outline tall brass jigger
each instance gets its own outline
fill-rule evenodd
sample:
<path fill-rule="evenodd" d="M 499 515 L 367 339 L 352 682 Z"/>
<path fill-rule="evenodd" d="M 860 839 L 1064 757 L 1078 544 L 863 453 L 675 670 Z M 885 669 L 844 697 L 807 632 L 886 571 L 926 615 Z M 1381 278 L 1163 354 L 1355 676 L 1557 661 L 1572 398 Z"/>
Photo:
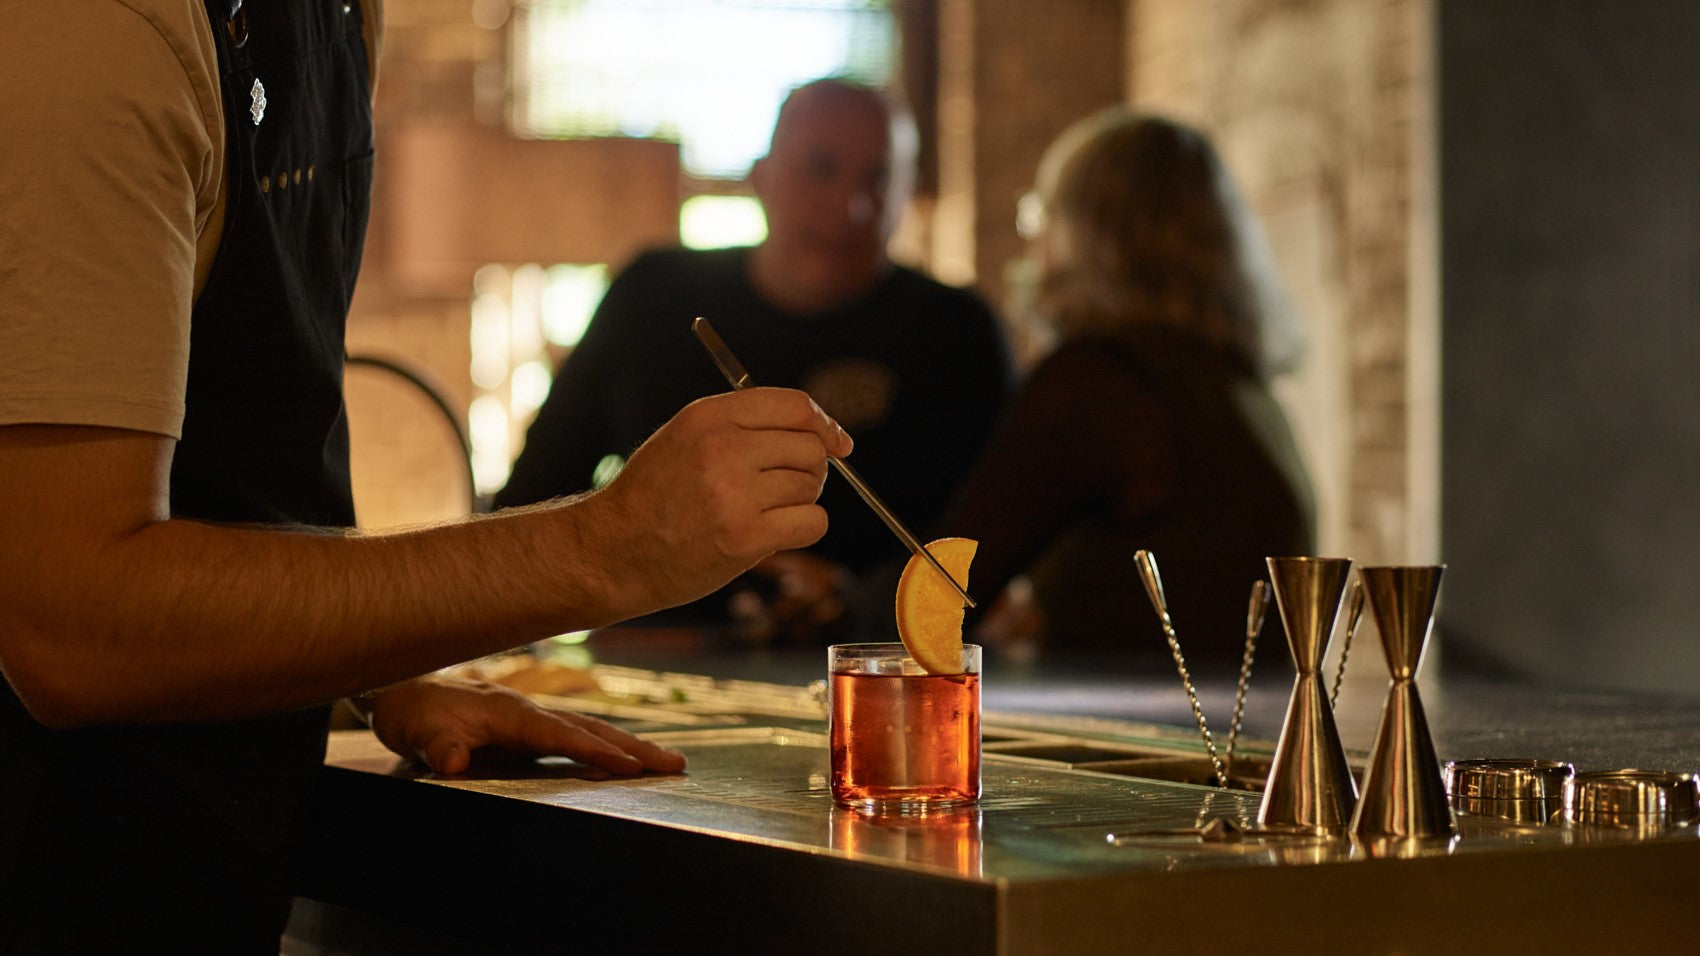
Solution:
<path fill-rule="evenodd" d="M 1260 826 L 1273 829 L 1288 828 L 1329 835 L 1345 833 L 1352 816 L 1358 793 L 1322 682 L 1321 666 L 1340 606 L 1351 565 L 1349 558 L 1269 557 L 1267 563 L 1277 604 L 1297 672 L 1293 691 L 1273 760 L 1258 818 Z"/>
<path fill-rule="evenodd" d="M 1415 681 L 1432 626 L 1432 619 L 1444 566 L 1421 567 L 1366 567 L 1358 569 L 1380 633 L 1391 682 L 1365 775 L 1362 794 L 1351 826 L 1359 837 L 1414 839 L 1453 836 L 1455 828 L 1434 746 Z"/>

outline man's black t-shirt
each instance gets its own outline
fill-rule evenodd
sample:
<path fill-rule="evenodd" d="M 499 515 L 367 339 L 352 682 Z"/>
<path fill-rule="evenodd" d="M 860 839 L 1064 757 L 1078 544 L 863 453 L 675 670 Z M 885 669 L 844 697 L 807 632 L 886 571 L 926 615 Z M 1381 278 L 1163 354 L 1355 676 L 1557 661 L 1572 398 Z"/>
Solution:
<path fill-rule="evenodd" d="M 729 387 L 690 329 L 695 316 L 707 317 L 758 384 L 806 390 L 857 442 L 850 462 L 901 519 L 917 529 L 931 523 L 978 452 L 1012 386 L 1012 365 L 998 320 L 977 296 L 896 265 L 864 297 L 831 312 L 808 316 L 783 313 L 761 298 L 749 281 L 750 248 L 705 251 L 668 250 L 645 253 L 615 278 L 580 343 L 560 366 L 553 388 L 531 427 L 498 506 L 524 504 L 593 488 L 599 465 L 606 471 L 688 403 Z M 904 548 L 845 482 L 830 476 L 821 497 L 831 528 L 811 551 L 860 573 L 904 553 Z M 669 618 L 675 623 L 712 624 L 724 617 L 724 602 L 711 598 Z"/>

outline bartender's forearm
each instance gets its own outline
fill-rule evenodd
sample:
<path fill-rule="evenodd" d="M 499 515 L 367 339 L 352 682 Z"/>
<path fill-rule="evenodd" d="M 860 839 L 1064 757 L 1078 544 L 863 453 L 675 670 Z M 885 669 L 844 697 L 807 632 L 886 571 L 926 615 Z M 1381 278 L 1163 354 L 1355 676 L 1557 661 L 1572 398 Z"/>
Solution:
<path fill-rule="evenodd" d="M 846 454 L 849 442 L 803 397 L 744 394 L 690 409 L 636 454 L 616 485 L 586 500 L 543 505 L 395 535 L 326 534 L 217 526 L 169 518 L 165 493 L 172 447 L 170 439 L 116 430 L 28 426 L 0 427 L 0 665 L 36 719 L 55 727 L 121 721 L 236 717 L 310 705 L 559 632 L 596 626 L 705 594 L 775 548 L 806 545 L 824 531 L 825 517 L 812 503 L 824 476 L 823 442 Z"/>
<path fill-rule="evenodd" d="M 4 534 L 4 635 L 6 675 L 38 718 L 52 725 L 237 716 L 311 704 L 566 630 L 607 622 L 636 600 L 579 565 L 596 554 L 578 545 L 581 522 L 595 519 L 595 509 L 541 508 L 396 535 L 371 536 L 225 527 L 167 518 L 151 495 L 135 495 L 121 468 L 101 466 L 80 485 L 72 518 L 45 488 L 32 504 L 13 496 L 27 479 L 11 485 Z"/>

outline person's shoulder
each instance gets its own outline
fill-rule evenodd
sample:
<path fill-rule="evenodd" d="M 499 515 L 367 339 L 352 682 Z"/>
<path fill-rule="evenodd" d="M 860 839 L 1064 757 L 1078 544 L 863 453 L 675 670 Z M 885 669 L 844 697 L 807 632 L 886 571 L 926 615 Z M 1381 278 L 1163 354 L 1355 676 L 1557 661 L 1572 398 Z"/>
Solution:
<path fill-rule="evenodd" d="M 223 127 L 218 99 L 216 53 L 206 7 L 195 0 L 83 0 L 75 3 L 6 3 L 0 33 L 0 138 L 23 136 L 28 149 L 0 148 L 0 207 L 8 227 L 0 237 L 0 279 L 19 340 L 43 344 L 0 372 L 12 390 L 12 421 L 71 422 L 177 435 L 182 423 L 182 388 L 200 239 L 223 192 Z M 99 269 L 83 268 L 98 249 Z"/>
<path fill-rule="evenodd" d="M 196 61 L 205 60 L 216 65 L 216 53 L 212 44 L 210 20 L 204 2 L 200 0 L 99 0 L 86 6 L 91 14 L 121 18 L 127 13 L 140 19 L 159 34 L 179 54 Z M 39 4 L 44 7 L 59 8 L 52 4 Z M 99 13 L 104 7 L 106 14 Z"/>
<path fill-rule="evenodd" d="M 98 0 L 85 6 L 111 5 L 128 8 L 150 20 L 158 20 L 163 24 L 209 23 L 209 17 L 204 0 Z"/>
<path fill-rule="evenodd" d="M 992 307 L 976 289 L 949 284 L 910 266 L 895 263 L 884 282 L 885 305 L 897 304 L 903 312 L 925 312 L 929 317 L 929 325 L 961 334 L 976 329 L 1001 335 L 1001 326 Z"/>
<path fill-rule="evenodd" d="M 1071 369 L 1113 364 L 1118 361 L 1116 356 L 1121 350 L 1120 344 L 1106 338 L 1095 336 L 1071 336 L 1062 339 L 1035 364 L 1034 373 L 1056 369 Z"/>
<path fill-rule="evenodd" d="M 1124 338 L 1098 335 L 1078 335 L 1065 338 L 1038 362 L 1029 376 L 1029 383 L 1076 383 L 1070 387 L 1079 387 L 1078 383 L 1087 382 L 1102 383 L 1110 381 L 1147 382 L 1155 379 L 1157 372 L 1150 360 Z"/>
<path fill-rule="evenodd" d="M 74 5 L 76 13 L 73 17 L 67 8 L 72 4 L 8 4 L 7 21 L 29 26 L 44 24 L 52 20 L 69 21 L 74 25 L 98 22 L 105 17 L 126 11 L 147 21 L 158 23 L 162 29 L 180 31 L 186 26 L 210 23 L 204 0 L 85 0 Z M 38 8 L 33 17 L 31 8 Z"/>
<path fill-rule="evenodd" d="M 971 287 L 947 283 L 912 266 L 894 262 L 887 281 L 894 291 L 909 295 L 930 297 L 942 301 L 962 303 L 984 309 L 989 308 L 978 291 Z"/>
<path fill-rule="evenodd" d="M 76 4 L 74 14 L 58 3 L 23 3 L 6 5 L 6 28 L 0 32 L 0 52 L 7 75 L 23 81 L 35 79 L 32 95 L 45 100 L 42 109 L 58 109 L 51 100 L 75 98 L 83 111 L 104 109 L 106 102 L 145 104 L 167 102 L 186 91 L 205 125 L 219 123 L 217 52 L 205 4 L 196 0 L 90 0 Z"/>
<path fill-rule="evenodd" d="M 1222 396 L 1256 378 L 1230 355 L 1188 331 L 1151 323 L 1122 330 L 1115 334 L 1081 334 L 1064 339 L 1029 375 L 1028 384 L 1067 388 L 1087 387 L 1128 400 L 1140 397 L 1160 401 L 1199 401 L 1210 395 Z"/>
<path fill-rule="evenodd" d="M 59 3 L 19 3 L 6 5 L 6 29 L 0 32 L 0 49 L 7 53 L 6 69 L 8 73 L 24 69 L 24 57 L 75 62 L 78 70 L 98 73 L 110 64 L 100 56 L 104 50 L 116 52 L 155 37 L 164 41 L 188 69 L 216 72 L 216 54 L 205 4 L 199 0 L 92 0 L 76 4 L 74 12 Z M 127 76 L 132 82 L 146 78 Z"/>
<path fill-rule="evenodd" d="M 1072 433 L 1118 433 L 1130 418 L 1164 415 L 1173 403 L 1161 372 L 1132 354 L 1113 339 L 1095 336 L 1077 336 L 1063 340 L 1037 362 L 1020 383 L 1020 404 L 1040 421 L 1066 424 Z"/>
<path fill-rule="evenodd" d="M 1203 381 L 1219 380 L 1224 383 L 1261 377 L 1243 356 L 1188 329 L 1159 323 L 1145 323 L 1126 330 L 1119 338 L 1122 347 L 1146 365 L 1161 369 L 1170 378 Z"/>
<path fill-rule="evenodd" d="M 646 338 L 658 335 L 670 336 L 684 322 L 705 310 L 717 312 L 734 292 L 742 274 L 735 250 L 695 250 L 672 246 L 656 246 L 639 251 L 614 272 L 592 326 L 600 335 L 611 335 L 616 327 L 621 338 Z"/>
<path fill-rule="evenodd" d="M 672 245 L 653 246 L 640 250 L 631 260 L 628 268 L 641 266 L 653 268 L 714 268 L 744 261 L 750 250 L 745 247 L 729 247 L 706 249 L 698 249 Z"/>
<path fill-rule="evenodd" d="M 632 258 L 619 272 L 620 277 L 641 277 L 647 280 L 658 278 L 676 280 L 689 280 L 695 278 L 714 278 L 740 271 L 749 251 L 744 248 L 722 248 L 703 250 L 672 246 L 646 248 Z"/>

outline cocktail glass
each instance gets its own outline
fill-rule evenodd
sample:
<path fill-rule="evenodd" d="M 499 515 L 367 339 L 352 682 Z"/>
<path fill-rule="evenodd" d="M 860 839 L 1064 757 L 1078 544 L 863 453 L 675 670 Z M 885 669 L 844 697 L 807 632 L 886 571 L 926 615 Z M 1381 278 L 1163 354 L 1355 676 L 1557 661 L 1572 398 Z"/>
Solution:
<path fill-rule="evenodd" d="M 980 646 L 963 646 L 960 674 L 932 675 L 912 660 L 902 643 L 836 645 L 829 648 L 830 746 L 831 790 L 836 803 L 865 813 L 914 815 L 974 805 L 980 794 Z"/>

